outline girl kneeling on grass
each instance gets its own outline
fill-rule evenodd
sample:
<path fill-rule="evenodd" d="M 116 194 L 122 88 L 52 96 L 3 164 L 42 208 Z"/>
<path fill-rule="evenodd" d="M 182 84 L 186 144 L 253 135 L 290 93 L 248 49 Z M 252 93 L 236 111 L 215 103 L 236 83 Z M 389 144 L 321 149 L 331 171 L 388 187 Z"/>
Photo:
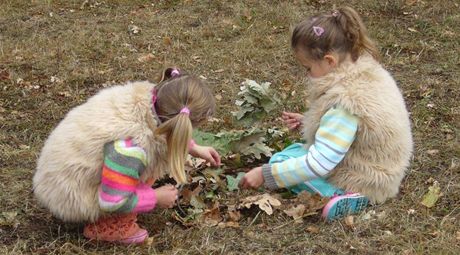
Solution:
<path fill-rule="evenodd" d="M 253 169 L 245 175 L 240 185 L 247 188 L 257 188 L 263 184 L 270 189 L 288 187 L 296 193 L 304 190 L 332 198 L 323 210 L 322 216 L 329 220 L 360 212 L 369 203 L 380 203 L 396 195 L 409 163 L 412 151 L 412 138 L 408 113 L 401 93 L 392 77 L 378 62 L 378 51 L 366 33 L 366 29 L 356 11 L 349 7 L 344 7 L 330 13 L 317 15 L 299 23 L 293 31 L 291 45 L 300 64 L 306 68 L 311 84 L 309 88 L 310 108 L 304 115 L 294 113 L 284 112 L 282 116 L 284 122 L 291 129 L 298 128 L 303 122 L 303 131 L 306 144 L 294 144 L 273 156 L 268 164 Z"/>
<path fill-rule="evenodd" d="M 137 225 L 137 213 L 150 211 L 156 207 L 169 208 L 173 207 L 178 196 L 178 190 L 172 185 L 168 184 L 156 189 L 150 188 L 154 181 L 169 173 L 178 183 L 186 182 L 184 163 L 187 152 L 193 156 L 200 157 L 216 165 L 220 165 L 220 155 L 211 147 L 206 147 L 195 144 L 192 139 L 192 128 L 208 118 L 215 111 L 215 102 L 211 92 L 199 78 L 181 73 L 176 69 L 169 68 L 164 72 L 162 81 L 157 85 L 147 82 L 135 82 L 102 90 L 83 104 L 70 111 L 49 136 L 41 152 L 33 182 L 34 192 L 37 199 L 55 215 L 64 221 L 85 222 L 84 235 L 90 239 L 131 244 L 143 242 L 148 236 L 148 232 Z"/>

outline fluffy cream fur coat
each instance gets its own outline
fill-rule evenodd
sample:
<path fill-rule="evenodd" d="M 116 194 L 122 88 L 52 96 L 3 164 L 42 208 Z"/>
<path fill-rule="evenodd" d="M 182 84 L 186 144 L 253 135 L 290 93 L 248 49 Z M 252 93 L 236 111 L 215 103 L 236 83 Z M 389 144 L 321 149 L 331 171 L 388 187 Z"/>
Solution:
<path fill-rule="evenodd" d="M 304 136 L 309 143 L 313 142 L 315 133 L 318 128 L 320 119 L 328 109 L 336 105 L 346 109 L 360 118 L 356 139 L 343 160 L 333 171 L 327 179 L 333 184 L 347 191 L 358 192 L 366 196 L 374 203 L 382 202 L 398 193 L 400 184 L 411 159 L 413 145 L 409 117 L 402 95 L 391 75 L 376 61 L 370 55 L 363 55 L 354 64 L 350 61 L 342 63 L 334 72 L 320 78 L 313 79 L 309 88 L 311 107 L 305 115 L 304 128 Z"/>
<path fill-rule="evenodd" d="M 148 165 L 140 179 L 153 178 L 157 179 L 167 173 L 166 152 L 167 148 L 164 137 L 158 137 L 154 135 L 154 131 L 157 126 L 157 117 L 152 112 L 151 93 L 155 85 L 148 82 L 135 82 L 120 86 L 116 86 L 102 90 L 83 104 L 71 110 L 52 132 L 46 141 L 39 157 L 36 172 L 33 178 L 33 185 L 36 198 L 56 216 L 65 221 L 95 221 L 101 214 L 98 201 L 98 189 L 101 179 L 103 160 L 103 147 L 105 143 L 115 140 L 131 137 L 135 143 L 144 149 L 147 155 Z"/>

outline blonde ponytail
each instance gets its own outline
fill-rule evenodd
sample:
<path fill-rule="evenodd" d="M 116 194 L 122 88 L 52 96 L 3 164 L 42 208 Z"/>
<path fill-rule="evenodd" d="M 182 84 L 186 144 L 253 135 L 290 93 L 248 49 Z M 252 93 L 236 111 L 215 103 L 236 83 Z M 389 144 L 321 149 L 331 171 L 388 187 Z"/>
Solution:
<path fill-rule="evenodd" d="M 211 91 L 207 87 L 204 81 L 195 76 L 184 74 L 184 72 L 174 68 L 168 68 L 164 72 L 161 82 L 156 86 L 157 90 L 157 99 L 155 105 L 155 109 L 158 116 L 162 123 L 155 131 L 155 135 L 161 135 L 165 136 L 167 144 L 168 162 L 170 175 L 175 179 L 177 183 L 186 183 L 185 162 L 188 151 L 188 146 L 189 142 L 192 137 L 192 128 L 198 125 L 204 120 L 213 114 L 215 110 L 215 101 Z"/>
<path fill-rule="evenodd" d="M 188 152 L 188 144 L 192 136 L 192 124 L 189 117 L 187 113 L 181 113 L 163 123 L 160 126 L 155 132 L 159 135 L 165 135 L 167 143 L 168 149 L 168 159 L 171 175 L 176 181 L 178 183 L 182 184 L 187 182 L 184 168 L 185 164 L 185 160 Z"/>

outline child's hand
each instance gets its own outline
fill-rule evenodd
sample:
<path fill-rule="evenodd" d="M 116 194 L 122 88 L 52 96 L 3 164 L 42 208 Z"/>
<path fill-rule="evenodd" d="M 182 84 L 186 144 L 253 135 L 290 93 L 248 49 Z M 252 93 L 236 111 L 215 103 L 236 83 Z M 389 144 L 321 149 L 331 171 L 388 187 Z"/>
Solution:
<path fill-rule="evenodd" d="M 262 172 L 262 167 L 256 167 L 251 170 L 247 173 L 245 175 L 241 180 L 239 184 L 240 187 L 245 188 L 249 188 L 256 189 L 260 187 L 264 182 L 264 178 Z"/>
<path fill-rule="evenodd" d="M 190 155 L 201 158 L 211 163 L 212 166 L 220 166 L 221 162 L 221 159 L 219 154 L 213 147 L 205 146 L 201 146 L 197 144 L 195 144 L 189 151 Z"/>
<path fill-rule="evenodd" d="M 159 206 L 162 208 L 171 208 L 175 205 L 176 201 L 178 198 L 178 191 L 174 186 L 170 184 L 166 184 L 166 185 L 160 187 L 156 189 L 155 189 L 158 207 Z"/>
<path fill-rule="evenodd" d="M 290 130 L 294 130 L 299 128 L 302 124 L 304 117 L 302 114 L 289 112 L 283 112 L 282 114 L 282 118 L 283 122 Z"/>

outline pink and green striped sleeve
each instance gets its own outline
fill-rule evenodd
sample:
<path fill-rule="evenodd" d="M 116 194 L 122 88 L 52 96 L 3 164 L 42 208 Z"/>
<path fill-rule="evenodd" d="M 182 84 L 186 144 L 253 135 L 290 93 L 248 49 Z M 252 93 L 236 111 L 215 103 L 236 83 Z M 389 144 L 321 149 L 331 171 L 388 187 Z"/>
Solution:
<path fill-rule="evenodd" d="M 102 172 L 102 178 L 99 193 L 99 204 L 102 211 L 123 213 L 134 212 L 146 212 L 152 210 L 156 204 L 156 195 L 154 189 L 140 181 L 139 178 L 146 166 L 146 158 L 145 151 L 132 143 L 130 138 L 125 140 L 120 140 L 108 143 L 104 147 L 104 162 Z"/>

